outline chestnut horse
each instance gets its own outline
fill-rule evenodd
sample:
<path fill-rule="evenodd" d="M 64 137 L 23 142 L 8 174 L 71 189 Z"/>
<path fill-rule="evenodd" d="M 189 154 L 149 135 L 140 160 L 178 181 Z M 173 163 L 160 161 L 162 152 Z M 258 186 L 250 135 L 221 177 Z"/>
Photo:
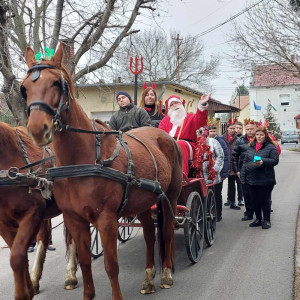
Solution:
<path fill-rule="evenodd" d="M 83 165 L 97 166 L 95 160 L 97 153 L 94 135 L 62 130 L 66 125 L 91 131 L 96 126 L 100 132 L 101 156 L 102 161 L 110 161 L 110 166 L 116 173 L 125 175 L 129 169 L 128 181 L 136 182 L 141 178 L 155 180 L 160 183 L 161 189 L 168 199 L 164 198 L 161 202 L 163 215 L 162 224 L 158 224 L 158 230 L 160 243 L 162 267 L 161 288 L 170 288 L 173 284 L 172 275 L 173 259 L 174 221 L 171 210 L 176 211 L 177 199 L 181 191 L 182 177 L 182 157 L 180 149 L 175 141 L 166 133 L 153 127 L 145 127 L 132 130 L 120 137 L 117 143 L 116 134 L 103 122 L 93 123 L 86 115 L 74 97 L 74 88 L 70 75 L 62 65 L 63 53 L 63 47 L 61 43 L 51 60 L 42 60 L 40 64 L 36 62 L 33 50 L 28 47 L 25 55 L 26 63 L 29 68 L 28 73 L 21 86 L 21 91 L 29 107 L 28 131 L 37 145 L 46 145 L 53 140 L 58 166 Z M 66 225 L 75 241 L 83 277 L 85 300 L 94 299 L 95 291 L 91 270 L 90 241 L 89 224 L 91 223 L 99 230 L 104 253 L 105 268 L 111 283 L 112 293 L 112 299 L 118 300 L 123 299 L 118 280 L 119 269 L 117 251 L 118 217 L 137 215 L 143 227 L 146 246 L 146 255 L 145 278 L 142 287 L 141 293 L 154 293 L 153 279 L 155 274 L 154 259 L 155 228 L 151 215 L 151 206 L 158 202 L 158 193 L 143 190 L 134 185 L 128 191 L 128 202 L 125 206 L 122 198 L 127 198 L 127 187 L 112 179 L 94 176 L 76 177 L 76 176 L 55 180 L 54 193 L 58 205 L 62 211 Z M 122 146 L 117 156 L 113 154 L 120 144 L 120 138 Z M 130 154 L 125 153 L 126 145 L 128 145 Z M 103 170 L 100 163 L 99 170 Z"/>
<path fill-rule="evenodd" d="M 33 295 L 39 292 L 39 281 L 41 277 L 48 244 L 50 235 L 50 224 L 49 219 L 61 213 L 54 200 L 46 209 L 46 201 L 42 196 L 40 191 L 35 189 L 30 189 L 28 185 L 19 186 L 10 180 L 13 184 L 9 187 L 4 176 L 0 181 L 0 234 L 7 244 L 11 252 L 10 259 L 10 263 L 13 270 L 15 282 L 15 299 L 32 299 Z M 43 153 L 43 149 L 33 144 L 32 140 L 28 137 L 26 128 L 22 127 L 12 127 L 0 121 L 0 170 L 8 170 L 12 167 L 20 168 L 26 165 L 26 158 L 32 163 L 41 160 Z M 66 288 L 71 289 L 76 287 L 77 283 L 77 279 L 75 275 L 76 267 L 75 247 L 74 242 L 69 246 L 70 257 L 65 285 Z M 28 269 L 28 260 L 27 249 L 37 234 L 37 251 L 31 274 L 31 281 Z M 44 167 L 51 167 L 52 163 L 46 162 Z M 21 171 L 26 173 L 28 170 Z"/>

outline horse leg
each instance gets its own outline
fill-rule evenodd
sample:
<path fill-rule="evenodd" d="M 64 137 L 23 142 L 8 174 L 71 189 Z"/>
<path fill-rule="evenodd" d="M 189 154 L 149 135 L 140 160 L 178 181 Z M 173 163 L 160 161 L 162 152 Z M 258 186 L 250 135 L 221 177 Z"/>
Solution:
<path fill-rule="evenodd" d="M 68 290 L 71 290 L 76 288 L 78 284 L 78 281 L 76 275 L 77 268 L 76 251 L 76 247 L 75 243 L 70 234 L 67 228 L 66 229 L 66 236 L 67 252 L 68 258 L 67 271 L 65 281 L 64 288 Z"/>
<path fill-rule="evenodd" d="M 170 208 L 165 201 L 169 201 L 164 199 L 162 203 L 163 215 L 163 241 L 160 242 L 164 245 L 163 247 L 164 251 L 162 265 L 162 271 L 161 282 L 160 287 L 168 289 L 173 286 L 173 282 L 172 273 L 173 267 L 174 245 L 174 220 L 172 215 L 170 211 Z M 176 203 L 171 203 L 174 214 L 176 213 Z M 170 196 L 168 199 L 172 199 Z"/>
<path fill-rule="evenodd" d="M 11 230 L 11 228 L 2 222 L 0 220 L 0 234 L 9 248 L 11 249 L 12 245 L 13 245 L 14 239 L 16 235 L 16 232 Z"/>
<path fill-rule="evenodd" d="M 78 259 L 82 272 L 84 291 L 83 300 L 90 300 L 94 299 L 95 295 L 95 290 L 92 276 L 91 261 L 90 244 L 91 246 L 90 224 L 86 220 L 82 219 L 77 216 L 64 214 L 64 222 L 66 226 L 73 238 L 75 242 L 77 250 L 78 255 Z"/>
<path fill-rule="evenodd" d="M 143 294 L 148 294 L 153 293 L 155 292 L 154 281 L 155 274 L 154 257 L 155 234 L 155 228 L 151 215 L 151 210 L 149 210 L 139 215 L 138 214 L 138 218 L 142 224 L 144 237 L 146 244 L 146 261 L 145 274 L 145 278 L 143 282 L 141 291 L 139 291 Z"/>
<path fill-rule="evenodd" d="M 46 250 L 49 240 L 51 227 L 50 220 L 43 220 L 39 231 L 36 238 L 37 242 L 37 249 L 30 277 L 33 285 L 34 293 L 35 295 L 39 293 L 39 282 L 41 278 L 43 270 L 44 263 L 46 255 Z"/>
<path fill-rule="evenodd" d="M 118 229 L 117 218 L 115 214 L 110 212 L 103 212 L 99 217 L 97 221 L 97 225 L 96 227 L 100 233 L 101 240 L 104 253 L 104 259 L 105 269 L 110 280 L 112 291 L 112 300 L 122 300 L 123 298 L 120 288 L 118 279 L 119 269 L 117 253 L 117 241 Z"/>
<path fill-rule="evenodd" d="M 33 299 L 34 293 L 33 286 L 30 277 L 28 267 L 28 261 L 27 250 L 36 234 L 40 225 L 42 217 L 35 209 L 32 213 L 28 212 L 19 224 L 19 228 L 17 233 L 13 244 L 11 250 L 10 261 L 11 267 L 14 273 L 15 285 L 15 300 L 24 300 Z"/>

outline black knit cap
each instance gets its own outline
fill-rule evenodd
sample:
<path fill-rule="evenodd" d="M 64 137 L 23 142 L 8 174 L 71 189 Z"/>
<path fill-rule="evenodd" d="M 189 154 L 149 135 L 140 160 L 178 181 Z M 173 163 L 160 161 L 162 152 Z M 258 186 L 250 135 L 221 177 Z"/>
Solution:
<path fill-rule="evenodd" d="M 118 96 L 120 95 L 124 95 L 125 96 L 131 101 L 132 99 L 130 95 L 125 91 L 119 91 L 116 96 L 116 100 L 118 100 Z"/>

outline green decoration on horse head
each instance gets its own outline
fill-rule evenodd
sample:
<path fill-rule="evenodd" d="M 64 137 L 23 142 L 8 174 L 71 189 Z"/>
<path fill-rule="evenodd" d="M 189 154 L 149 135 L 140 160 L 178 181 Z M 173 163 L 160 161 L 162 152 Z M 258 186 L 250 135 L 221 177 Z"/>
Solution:
<path fill-rule="evenodd" d="M 45 49 L 45 58 L 43 59 L 48 59 L 49 61 L 54 54 L 54 49 L 50 49 L 47 47 L 43 48 Z M 35 54 L 35 58 L 38 62 L 39 61 L 42 59 L 42 52 L 37 52 L 39 53 Z"/>

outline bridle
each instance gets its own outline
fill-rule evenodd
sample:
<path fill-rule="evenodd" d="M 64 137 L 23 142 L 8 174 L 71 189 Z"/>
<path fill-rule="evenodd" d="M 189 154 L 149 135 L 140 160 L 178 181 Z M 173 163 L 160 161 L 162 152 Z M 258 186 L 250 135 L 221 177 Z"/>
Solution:
<path fill-rule="evenodd" d="M 28 105 L 27 110 L 28 116 L 29 118 L 31 110 L 38 110 L 46 112 L 48 115 L 53 116 L 52 121 L 56 130 L 61 130 L 62 126 L 61 117 L 61 112 L 69 110 L 71 97 L 70 88 L 68 82 L 64 78 L 61 71 L 60 100 L 58 106 L 56 110 L 51 106 L 43 101 L 39 99 L 32 102 Z M 27 72 L 28 73 L 33 72 L 30 78 L 32 81 L 36 81 L 40 76 L 40 72 L 45 69 L 58 69 L 57 67 L 49 65 L 38 64 L 31 67 Z M 20 92 L 23 98 L 27 101 L 27 97 L 25 88 L 22 84 Z M 63 100 L 65 95 L 67 96 L 67 100 L 64 104 Z"/>

